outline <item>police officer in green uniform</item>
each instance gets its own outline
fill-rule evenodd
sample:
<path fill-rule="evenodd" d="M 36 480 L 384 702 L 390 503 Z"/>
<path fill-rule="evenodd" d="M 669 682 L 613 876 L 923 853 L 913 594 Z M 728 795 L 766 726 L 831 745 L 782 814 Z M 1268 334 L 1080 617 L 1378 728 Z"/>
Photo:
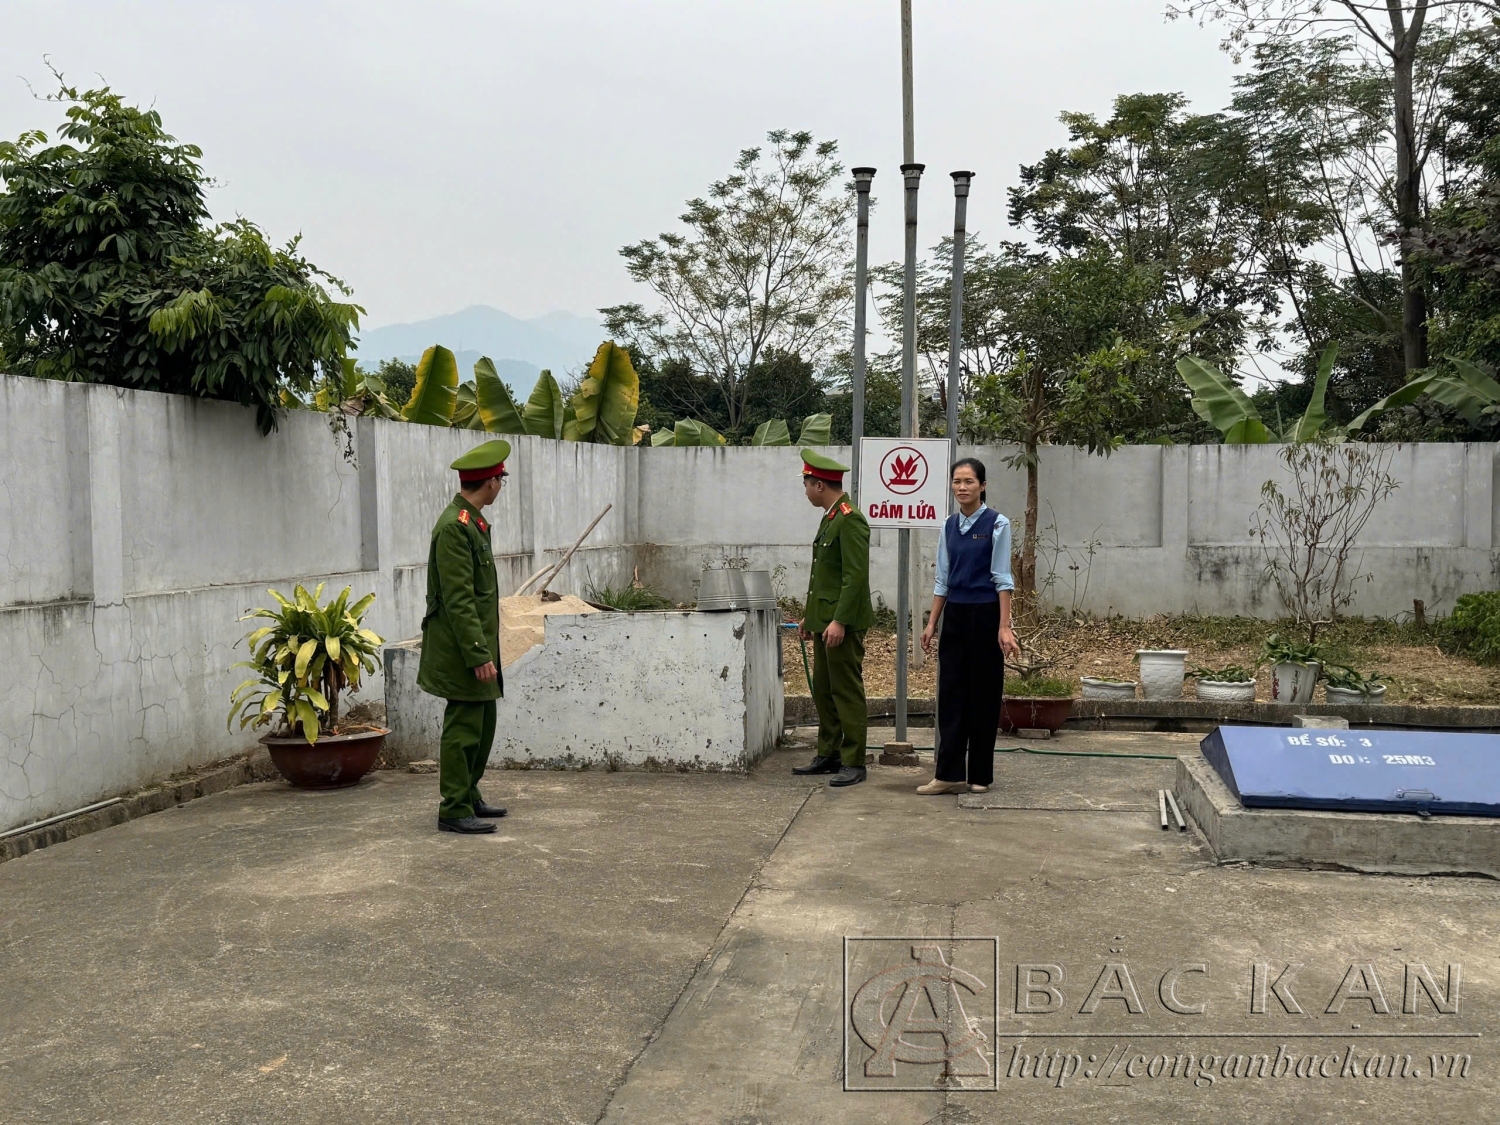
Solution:
<path fill-rule="evenodd" d="M 841 484 L 847 467 L 812 449 L 803 449 L 803 482 L 808 501 L 824 511 L 813 546 L 813 559 L 805 615 L 801 625 L 802 638 L 814 640 L 813 697 L 820 723 L 816 755 L 809 765 L 792 770 L 797 774 L 837 774 L 828 784 L 835 787 L 856 784 L 866 779 L 865 757 L 867 709 L 863 680 L 864 638 L 874 618 L 869 585 L 869 526 L 864 515 L 850 501 Z"/>
<path fill-rule="evenodd" d="M 499 594 L 489 526 L 481 511 L 496 500 L 506 475 L 504 463 L 510 452 L 509 442 L 492 439 L 452 462 L 459 475 L 460 491 L 438 519 L 431 534 L 427 576 L 428 586 L 418 684 L 424 691 L 447 700 L 440 745 L 440 804 L 438 826 L 441 831 L 476 834 L 496 831 L 490 820 L 505 816 L 507 809 L 486 804 L 477 787 L 485 770 L 496 729 L 496 701 L 504 693 L 499 664 Z"/>

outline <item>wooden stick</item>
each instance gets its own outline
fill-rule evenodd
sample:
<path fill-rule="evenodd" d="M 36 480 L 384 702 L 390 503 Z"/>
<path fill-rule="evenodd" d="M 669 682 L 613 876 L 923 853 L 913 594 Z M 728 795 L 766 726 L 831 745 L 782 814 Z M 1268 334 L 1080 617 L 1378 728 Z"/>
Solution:
<path fill-rule="evenodd" d="M 550 583 L 561 571 L 577 550 L 613 506 L 610 502 L 593 520 L 548 574 L 538 590 L 538 594 L 545 594 Z"/>
<path fill-rule="evenodd" d="M 520 596 L 534 582 L 544 574 L 551 569 L 553 564 L 550 563 L 545 565 L 528 578 L 514 593 L 512 596 Z"/>

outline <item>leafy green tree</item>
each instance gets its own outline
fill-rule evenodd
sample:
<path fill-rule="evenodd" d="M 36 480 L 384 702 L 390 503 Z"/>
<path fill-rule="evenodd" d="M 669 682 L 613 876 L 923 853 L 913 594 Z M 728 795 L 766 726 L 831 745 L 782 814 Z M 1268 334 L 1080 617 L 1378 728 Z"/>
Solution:
<path fill-rule="evenodd" d="M 1187 101 L 1181 94 L 1134 94 L 1116 98 L 1111 117 L 1103 122 L 1086 113 L 1063 113 L 1061 119 L 1069 131 L 1069 146 L 1048 151 L 1038 163 L 1021 167 L 1021 184 L 1010 191 L 1010 222 L 1032 232 L 1041 244 L 1068 255 L 1102 247 L 1133 266 L 1149 269 L 1158 277 L 1160 314 L 1179 322 L 1186 347 L 1196 352 L 1228 359 L 1242 350 L 1251 335 L 1267 336 L 1279 286 L 1268 272 L 1255 266 L 1274 234 L 1274 215 L 1246 172 L 1255 167 L 1251 141 L 1231 115 L 1187 113 Z"/>
<path fill-rule="evenodd" d="M 361 309 L 331 297 L 329 288 L 346 295 L 348 289 L 298 254 L 296 239 L 276 250 L 247 219 L 209 226 L 199 149 L 166 135 L 158 112 L 131 107 L 107 88 L 83 91 L 64 86 L 53 99 L 68 106 L 57 144 L 36 130 L 0 147 L 0 348 L 12 373 L 224 399 L 255 407 L 262 431 L 273 429 L 286 392 L 296 398 L 324 385 L 343 386 L 343 360 Z"/>
<path fill-rule="evenodd" d="M 388 358 L 381 361 L 373 374 L 384 384 L 391 400 L 403 407 L 410 398 L 416 382 L 416 366 L 406 361 L 394 358 Z M 507 382 L 507 389 L 514 399 L 514 391 Z"/>
<path fill-rule="evenodd" d="M 1199 432 L 1202 425 L 1189 420 L 1188 394 L 1168 365 L 1182 347 L 1176 326 L 1161 314 L 1159 275 L 1096 245 L 1077 255 L 1053 256 L 1008 243 L 995 254 L 975 254 L 995 311 L 986 369 L 974 379 L 970 399 L 961 405 L 961 427 L 976 440 L 1010 442 L 1021 447 L 1008 463 L 1026 469 L 1027 491 L 1016 584 L 1022 596 L 1035 592 L 1039 489 L 1039 448 L 1045 444 L 1069 444 L 1108 454 L 1129 436 Z"/>
<path fill-rule="evenodd" d="M 772 354 L 801 356 L 816 364 L 831 350 L 844 325 L 850 297 L 847 263 L 853 193 L 844 186 L 835 141 L 815 142 L 810 132 L 769 132 L 769 160 L 759 148 L 744 149 L 729 176 L 712 184 L 707 198 L 691 199 L 681 219 L 688 232 L 669 232 L 621 249 L 630 278 L 652 288 L 660 304 L 654 312 L 635 302 L 601 309 L 607 329 L 639 355 L 641 343 L 660 365 L 678 360 L 719 387 L 728 430 L 748 432 L 752 372 Z"/>
<path fill-rule="evenodd" d="M 1430 186 L 1425 177 L 1435 137 L 1441 133 L 1447 106 L 1438 94 L 1443 76 L 1478 19 L 1500 16 L 1500 0 L 1387 0 L 1383 5 L 1364 0 L 1168 0 L 1167 15 L 1223 20 L 1227 31 L 1223 47 L 1238 59 L 1247 50 L 1293 60 L 1314 52 L 1326 65 L 1300 71 L 1301 85 L 1315 96 L 1316 84 L 1332 76 L 1335 89 L 1349 77 L 1364 91 L 1361 98 L 1336 97 L 1325 103 L 1335 111 L 1332 117 L 1302 116 L 1295 131 L 1318 136 L 1326 124 L 1354 124 L 1346 156 L 1323 165 L 1361 198 L 1342 201 L 1339 209 L 1369 230 L 1378 219 L 1400 238 L 1409 240 L 1422 227 L 1430 202 Z M 1428 294 L 1415 261 L 1408 254 L 1400 261 L 1402 356 L 1408 378 L 1428 366 Z M 1380 108 L 1381 128 L 1370 130 L 1372 105 Z M 1360 253 L 1349 243 L 1349 258 Z"/>

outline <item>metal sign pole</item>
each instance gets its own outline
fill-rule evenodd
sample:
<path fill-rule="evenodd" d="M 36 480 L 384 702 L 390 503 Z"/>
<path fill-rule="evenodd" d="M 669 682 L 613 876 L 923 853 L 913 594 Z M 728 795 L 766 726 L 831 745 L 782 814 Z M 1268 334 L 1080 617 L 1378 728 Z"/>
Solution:
<path fill-rule="evenodd" d="M 950 342 L 946 397 L 946 432 L 949 448 L 948 464 L 950 477 L 959 455 L 958 401 L 962 344 L 963 295 L 967 200 L 973 172 L 956 171 L 950 174 L 954 182 L 955 206 L 951 289 Z M 941 744 L 939 709 L 942 703 L 934 691 L 934 752 L 939 751 Z M 956 511 L 956 503 L 949 488 L 947 510 L 950 515 Z"/>
<path fill-rule="evenodd" d="M 860 502 L 860 459 L 865 417 L 866 350 L 866 304 L 868 281 L 868 254 L 869 208 L 871 182 L 876 169 L 872 167 L 853 168 L 857 197 L 854 329 L 852 387 L 852 458 L 851 463 L 852 495 L 856 507 Z"/>
<path fill-rule="evenodd" d="M 915 163 L 914 130 L 914 95 L 911 0 L 901 0 L 901 42 L 903 133 L 903 174 L 905 189 L 905 268 L 903 314 L 903 352 L 900 433 L 905 439 L 913 436 L 911 418 L 915 397 L 915 305 L 917 238 L 917 197 L 923 165 Z M 897 594 L 896 743 L 907 744 L 908 649 L 910 629 L 909 596 L 911 532 L 907 527 L 898 530 Z"/>
<path fill-rule="evenodd" d="M 903 320 L 903 358 L 901 404 L 901 437 L 913 438 L 912 416 L 915 402 L 917 229 L 918 193 L 924 164 L 908 163 L 901 166 L 905 182 L 905 274 Z M 896 743 L 907 743 L 907 714 L 910 617 L 911 529 L 903 528 L 898 531 L 896 710 Z"/>
<path fill-rule="evenodd" d="M 964 263 L 966 231 L 966 207 L 973 173 L 969 171 L 955 171 L 950 174 L 954 182 L 955 208 L 952 267 L 949 364 L 947 379 L 946 427 L 950 450 L 949 464 L 950 468 L 959 458 L 958 404 L 962 342 Z M 950 490 L 949 503 L 950 515 L 956 508 Z"/>

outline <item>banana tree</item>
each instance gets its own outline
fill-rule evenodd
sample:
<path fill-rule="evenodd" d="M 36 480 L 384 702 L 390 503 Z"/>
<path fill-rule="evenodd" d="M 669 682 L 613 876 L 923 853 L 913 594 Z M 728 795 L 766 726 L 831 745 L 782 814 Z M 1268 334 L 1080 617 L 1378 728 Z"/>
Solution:
<path fill-rule="evenodd" d="M 723 436 L 704 423 L 691 419 L 677 420 L 673 430 L 665 430 L 652 435 L 651 442 L 653 447 L 672 446 L 680 447 L 701 446 L 720 446 L 726 443 Z"/>
<path fill-rule="evenodd" d="M 354 359 L 345 357 L 343 361 L 339 384 L 326 383 L 313 395 L 312 408 L 326 413 L 338 408 L 345 413 L 394 419 L 401 419 L 401 411 L 388 399 L 388 387 L 379 377 L 361 370 Z"/>
<path fill-rule="evenodd" d="M 556 380 L 549 370 L 544 369 L 540 374 L 522 413 L 525 432 L 537 436 L 555 439 L 562 439 L 566 412 L 562 393 Z"/>
<path fill-rule="evenodd" d="M 1273 441 L 1301 442 L 1311 440 L 1324 432 L 1328 424 L 1325 406 L 1327 385 L 1337 356 L 1337 344 L 1330 344 L 1321 358 L 1310 403 L 1299 420 L 1279 434 L 1275 434 L 1265 425 L 1253 403 L 1234 379 L 1225 375 L 1214 365 L 1194 356 L 1182 357 L 1176 364 L 1179 374 L 1193 392 L 1191 404 L 1195 413 L 1221 432 L 1224 444 L 1262 444 Z"/>
<path fill-rule="evenodd" d="M 526 433 L 524 422 L 504 381 L 499 377 L 493 362 L 489 357 L 481 357 L 474 365 L 474 386 L 476 415 L 480 428 L 489 433 L 508 434 Z"/>
<path fill-rule="evenodd" d="M 761 423 L 755 430 L 750 445 L 755 446 L 791 446 L 790 432 L 786 421 L 782 419 L 773 419 Z"/>
<path fill-rule="evenodd" d="M 575 423 L 572 432 L 563 434 L 579 441 L 619 445 L 632 445 L 639 441 L 641 436 L 634 427 L 640 397 L 640 382 L 627 350 L 606 340 L 598 349 L 572 401 Z"/>
<path fill-rule="evenodd" d="M 417 366 L 415 382 L 411 396 L 401 412 L 407 422 L 446 427 L 451 425 L 457 404 L 459 379 L 456 359 L 452 351 L 440 345 L 435 345 L 425 350 Z"/>
<path fill-rule="evenodd" d="M 830 444 L 831 438 L 832 415 L 827 413 L 819 413 L 808 416 L 803 422 L 797 443 L 801 446 Z M 750 444 L 754 446 L 788 446 L 792 444 L 788 423 L 782 419 L 773 419 L 760 424 L 755 431 Z"/>
<path fill-rule="evenodd" d="M 1455 377 L 1432 373 L 1414 379 L 1375 404 L 1350 423 L 1350 431 L 1358 430 L 1390 408 L 1411 403 L 1424 395 L 1452 408 L 1470 425 L 1477 425 L 1484 416 L 1500 413 L 1500 384 L 1473 363 L 1450 356 L 1449 360 L 1456 373 Z"/>
<path fill-rule="evenodd" d="M 811 446 L 826 445 L 831 442 L 832 415 L 828 413 L 817 413 L 808 416 L 804 419 L 798 441 L 798 446 Z"/>

